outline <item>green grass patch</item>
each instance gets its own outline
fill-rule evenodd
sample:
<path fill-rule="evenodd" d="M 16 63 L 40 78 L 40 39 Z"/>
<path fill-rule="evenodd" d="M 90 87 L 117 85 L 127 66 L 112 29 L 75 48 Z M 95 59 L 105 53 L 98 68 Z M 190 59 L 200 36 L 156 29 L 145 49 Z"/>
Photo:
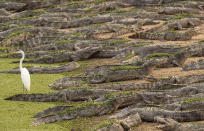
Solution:
<path fill-rule="evenodd" d="M 100 121 L 100 118 L 96 117 L 86 118 L 79 118 L 72 120 L 65 121 L 37 126 L 30 127 L 29 124 L 34 120 L 33 116 L 42 111 L 46 109 L 51 108 L 57 105 L 71 105 L 75 106 L 71 109 L 84 108 L 88 106 L 93 106 L 93 105 L 97 106 L 102 103 L 89 102 L 82 104 L 79 102 L 72 103 L 50 102 L 31 102 L 11 101 L 7 101 L 3 99 L 15 95 L 23 93 L 22 88 L 22 84 L 20 74 L 0 74 L 0 82 L 1 80 L 0 87 L 0 102 L 1 106 L 0 111 L 0 119 L 0 130 L 3 131 L 21 130 L 32 131 L 69 131 L 72 129 L 81 129 L 84 131 L 89 131 L 94 129 L 93 122 L 98 123 L 94 121 Z M 31 74 L 31 93 L 45 93 L 56 92 L 50 89 L 48 85 L 56 80 L 64 77 L 64 73 L 60 74 Z M 13 68 L 19 68 L 19 63 L 12 64 L 10 63 L 16 61 L 20 59 L 4 59 L 0 58 L 0 70 L 9 70 Z M 68 75 L 74 74 L 78 74 L 86 70 L 89 63 L 84 61 L 79 62 L 82 67 L 76 71 L 69 73 L 65 73 Z M 23 63 L 23 67 L 28 66 L 32 66 L 36 65 L 41 66 L 52 67 L 60 64 L 41 64 Z M 84 91 L 90 87 L 83 87 Z M 87 124 L 92 125 L 87 127 Z"/>
<path fill-rule="evenodd" d="M 153 43 L 140 43 L 138 44 L 134 44 L 133 47 L 140 47 L 148 45 L 151 45 Z"/>
<path fill-rule="evenodd" d="M 0 52 L 3 53 L 8 53 L 8 51 L 12 48 L 8 47 L 0 47 Z"/>
<path fill-rule="evenodd" d="M 86 34 L 81 32 L 75 32 L 73 33 L 72 34 L 72 35 L 79 36 L 86 36 Z"/>
<path fill-rule="evenodd" d="M 82 16 L 82 18 L 89 17 L 99 16 L 97 15 L 99 14 L 93 14 L 95 13 L 91 14 L 92 13 Z"/>
<path fill-rule="evenodd" d="M 174 30 L 169 30 L 166 32 L 170 33 L 175 34 L 180 34 L 180 33 Z"/>
<path fill-rule="evenodd" d="M 5 58 L 1 58 L 0 62 L 1 62 L 0 70 L 9 70 L 15 68 L 19 68 L 19 65 L 20 60 L 21 59 L 17 59 L 11 58 L 13 59 Z M 65 63 L 48 64 L 43 64 L 29 63 L 23 63 L 23 67 L 30 67 L 35 66 L 50 67 L 55 67 L 57 66 L 67 64 Z M 31 59 L 24 59 L 24 61 L 33 60 Z M 16 62 L 18 63 L 12 63 L 12 62 Z M 19 61 L 19 62 L 18 62 L 16 61 Z"/>
<path fill-rule="evenodd" d="M 138 66 L 133 66 L 127 65 L 125 66 L 118 66 L 108 69 L 111 71 L 125 70 L 138 70 L 142 67 Z"/>
<path fill-rule="evenodd" d="M 105 120 L 101 122 L 96 126 L 94 131 L 96 131 L 98 129 L 105 127 L 109 127 L 113 125 L 116 121 L 117 120 L 111 119 L 107 120 Z"/>
<path fill-rule="evenodd" d="M 5 3 L 5 1 L 1 0 L 0 1 L 0 3 Z"/>
<path fill-rule="evenodd" d="M 124 58 L 129 59 L 135 56 L 135 54 L 130 54 L 128 55 Z"/>
<path fill-rule="evenodd" d="M 13 32 L 7 37 L 13 37 L 23 33 L 22 31 L 15 31 L 17 32 Z"/>
<path fill-rule="evenodd" d="M 169 23 L 170 22 L 172 22 L 176 20 L 181 19 L 192 16 L 192 14 L 184 13 L 180 14 L 178 14 L 173 17 L 173 18 L 169 20 L 164 22 L 163 25 L 165 25 Z"/>
<path fill-rule="evenodd" d="M 181 13 L 183 14 L 179 14 L 175 15 L 176 16 L 172 18 L 174 19 L 172 20 L 181 19 L 192 16 L 192 14 L 186 13 Z"/>
<path fill-rule="evenodd" d="M 160 80 L 169 80 L 173 77 L 171 76 L 167 77 L 160 78 Z"/>
<path fill-rule="evenodd" d="M 58 7 L 57 3 L 56 5 L 54 5 L 44 8 L 46 10 L 52 9 Z"/>
<path fill-rule="evenodd" d="M 21 130 L 25 130 L 32 131 L 36 130 L 41 131 L 60 130 L 64 131 L 67 130 L 67 129 L 55 123 L 51 124 L 38 126 L 34 127 L 30 127 L 29 124 L 35 119 L 31 118 L 38 113 L 48 108 L 54 107 L 57 104 L 55 103 L 30 102 L 10 101 L 3 100 L 6 98 L 14 95 L 21 94 L 23 93 L 22 86 L 22 84 L 20 74 L 0 74 L 0 93 L 0 106 L 1 104 L 0 113 L 0 125 L 0 130 L 4 131 Z M 31 74 L 31 92 L 29 93 L 46 93 L 55 92 L 49 88 L 48 85 L 58 79 L 62 78 L 64 76 L 60 74 Z M 0 70 L 7 70 L 11 69 L 15 67 L 19 68 L 19 63 L 13 64 L 10 63 L 17 60 L 18 59 L 2 59 L 1 57 L 0 62 Z M 23 64 L 23 66 L 24 66 L 28 64 Z"/>
<path fill-rule="evenodd" d="M 107 1 L 108 0 L 95 0 L 93 3 L 96 5 L 100 4 Z"/>
<path fill-rule="evenodd" d="M 31 10 L 32 13 L 37 14 L 35 13 L 39 14 L 42 14 L 47 13 L 42 9 L 37 9 L 35 10 Z"/>
<path fill-rule="evenodd" d="M 204 98 L 189 98 L 191 99 L 187 99 L 183 100 L 183 103 L 191 103 L 204 101 Z"/>
<path fill-rule="evenodd" d="M 27 20 L 36 19 L 38 17 L 36 16 L 31 16 L 27 17 L 22 17 L 15 20 Z"/>
<path fill-rule="evenodd" d="M 93 12 L 96 12 L 97 10 L 96 9 L 88 8 L 83 11 L 87 13 Z"/>
<path fill-rule="evenodd" d="M 166 21 L 159 27 L 161 27 L 168 24 L 171 20 L 167 21 Z"/>
<path fill-rule="evenodd" d="M 71 131 L 71 129 L 76 129 L 78 131 L 80 129 L 82 131 L 93 131 L 97 128 L 93 125 L 98 125 L 100 122 L 101 121 L 105 120 L 107 116 L 97 116 L 95 117 L 82 117 L 71 120 L 58 122 L 58 123 L 55 124 L 58 124 L 59 123 L 61 127 L 67 128 L 67 131 Z"/>
<path fill-rule="evenodd" d="M 148 59 L 156 57 L 166 57 L 171 58 L 169 57 L 174 57 L 174 55 L 173 54 L 165 53 L 152 53 L 154 54 L 149 54 L 145 57 Z"/>
<path fill-rule="evenodd" d="M 204 42 L 204 40 L 200 40 L 199 43 Z"/>
<path fill-rule="evenodd" d="M 0 23 L 0 26 L 9 26 L 11 24 L 7 23 Z"/>
<path fill-rule="evenodd" d="M 121 93 L 123 94 L 121 95 L 137 95 L 138 93 L 134 91 L 125 91 Z"/>
<path fill-rule="evenodd" d="M 1 106 L 0 111 L 0 117 L 4 119 L 0 119 L 0 130 L 4 131 L 7 130 L 48 130 L 46 131 L 53 130 L 66 130 L 59 125 L 55 124 L 44 125 L 35 127 L 30 127 L 29 124 L 35 119 L 31 118 L 37 113 L 40 112 L 45 109 L 52 107 L 56 106 L 55 105 L 54 103 L 40 103 L 34 102 L 36 103 L 29 102 L 9 101 L 5 101 L 4 98 L 14 95 L 23 93 L 22 89 L 22 85 L 20 77 L 20 74 L 0 74 L 0 81 L 1 79 L 0 87 L 1 85 L 0 92 L 1 90 L 0 101 Z M 47 85 L 57 79 L 58 79 L 62 77 L 61 75 L 39 75 L 35 74 L 37 75 L 31 75 L 31 93 L 45 93 L 52 92 Z"/>

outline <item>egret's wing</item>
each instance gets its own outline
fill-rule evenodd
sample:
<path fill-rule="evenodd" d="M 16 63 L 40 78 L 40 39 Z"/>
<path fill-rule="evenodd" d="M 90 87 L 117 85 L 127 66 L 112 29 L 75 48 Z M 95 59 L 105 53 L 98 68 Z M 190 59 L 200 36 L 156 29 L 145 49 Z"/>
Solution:
<path fill-rule="evenodd" d="M 29 92 L 30 89 L 30 76 L 29 72 L 26 68 L 22 68 L 21 75 L 22 81 L 25 87 Z"/>

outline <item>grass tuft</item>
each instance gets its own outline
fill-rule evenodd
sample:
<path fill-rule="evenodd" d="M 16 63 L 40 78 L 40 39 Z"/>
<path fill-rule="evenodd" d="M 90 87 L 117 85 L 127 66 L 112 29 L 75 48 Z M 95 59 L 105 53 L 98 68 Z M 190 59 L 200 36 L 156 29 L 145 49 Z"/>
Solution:
<path fill-rule="evenodd" d="M 129 54 L 124 58 L 129 59 L 135 56 L 135 54 Z"/>
<path fill-rule="evenodd" d="M 171 58 L 169 57 L 174 57 L 174 55 L 173 54 L 165 53 L 152 53 L 154 54 L 150 54 L 145 57 L 148 59 L 156 57 L 166 57 Z"/>
<path fill-rule="evenodd" d="M 0 27 L 3 26 L 9 26 L 11 24 L 7 23 L 0 23 Z"/>
<path fill-rule="evenodd" d="M 200 43 L 204 42 L 204 40 L 200 40 L 199 43 Z"/>
<path fill-rule="evenodd" d="M 138 70 L 142 67 L 138 66 L 133 66 L 127 65 L 125 66 L 118 66 L 108 69 L 111 71 L 125 70 Z"/>
<path fill-rule="evenodd" d="M 174 19 L 173 17 L 173 20 L 180 19 L 181 19 L 192 16 L 192 14 L 187 13 L 184 13 L 180 14 L 175 15 Z"/>
<path fill-rule="evenodd" d="M 153 43 L 140 43 L 138 44 L 134 44 L 133 47 L 140 47 L 148 45 L 151 45 Z"/>
<path fill-rule="evenodd" d="M 169 30 L 166 32 L 170 33 L 175 34 L 180 34 L 180 33 L 174 30 Z"/>
<path fill-rule="evenodd" d="M 96 131 L 98 129 L 105 127 L 109 127 L 113 125 L 116 121 L 117 120 L 111 119 L 107 120 L 105 120 L 101 122 L 97 125 L 95 130 L 94 131 Z"/>
<path fill-rule="evenodd" d="M 93 3 L 96 5 L 100 4 L 107 1 L 108 0 L 95 0 Z"/>
<path fill-rule="evenodd" d="M 186 99 L 182 102 L 185 103 L 191 103 L 204 101 L 204 98 L 189 98 L 191 99 Z"/>

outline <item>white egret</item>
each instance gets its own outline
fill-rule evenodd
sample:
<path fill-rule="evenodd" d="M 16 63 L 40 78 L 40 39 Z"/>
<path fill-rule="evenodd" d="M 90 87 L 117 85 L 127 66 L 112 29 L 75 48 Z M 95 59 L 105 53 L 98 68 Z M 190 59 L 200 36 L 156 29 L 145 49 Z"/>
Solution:
<path fill-rule="evenodd" d="M 20 67 L 21 77 L 23 85 L 23 89 L 24 91 L 24 86 L 28 92 L 29 90 L 30 92 L 30 80 L 31 82 L 30 77 L 29 71 L 25 68 L 22 67 L 22 65 L 25 55 L 23 51 L 21 50 L 20 50 L 16 53 L 21 53 L 22 54 L 22 58 L 20 60 Z"/>

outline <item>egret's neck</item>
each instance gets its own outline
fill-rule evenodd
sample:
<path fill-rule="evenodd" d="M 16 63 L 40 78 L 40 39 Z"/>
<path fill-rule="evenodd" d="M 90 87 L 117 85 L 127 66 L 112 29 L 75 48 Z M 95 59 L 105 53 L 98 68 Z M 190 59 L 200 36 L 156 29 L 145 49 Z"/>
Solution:
<path fill-rule="evenodd" d="M 22 66 L 23 61 L 25 56 L 23 52 L 22 54 L 22 58 L 20 60 L 20 69 L 21 71 L 23 67 Z"/>

